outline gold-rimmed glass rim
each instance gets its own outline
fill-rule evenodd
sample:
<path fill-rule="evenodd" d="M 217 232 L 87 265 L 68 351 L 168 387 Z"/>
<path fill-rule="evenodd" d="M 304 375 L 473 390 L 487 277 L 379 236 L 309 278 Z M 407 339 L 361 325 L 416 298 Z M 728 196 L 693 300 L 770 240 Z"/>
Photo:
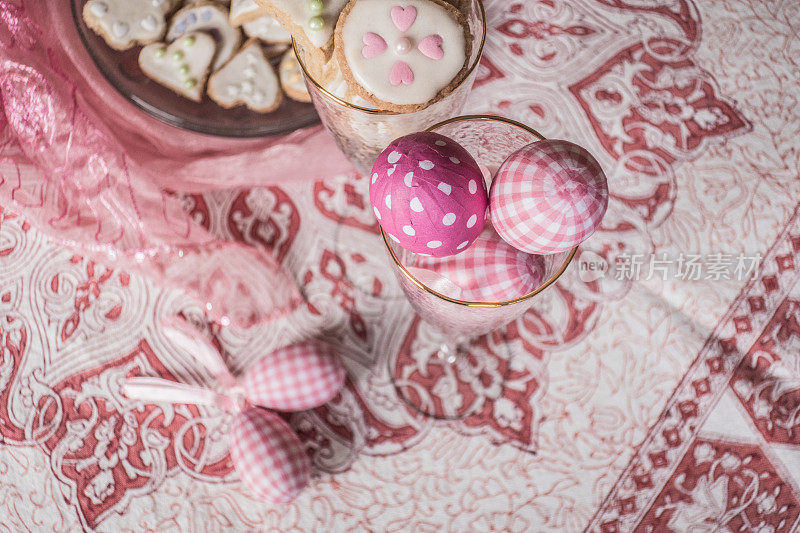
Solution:
<path fill-rule="evenodd" d="M 405 114 L 394 111 L 374 109 L 364 107 L 348 102 L 341 98 L 333 94 L 324 87 L 309 73 L 299 52 L 296 41 L 292 37 L 292 46 L 299 65 L 306 79 L 310 81 L 318 90 L 337 103 L 346 107 L 360 111 L 368 114 L 379 115 L 392 115 Z M 486 12 L 483 4 L 483 0 L 477 0 L 482 27 L 481 41 L 475 59 L 469 68 L 465 76 L 453 90 L 455 91 L 468 80 L 480 62 L 486 40 L 487 33 L 486 22 Z"/>
<path fill-rule="evenodd" d="M 381 234 L 385 245 L 393 261 L 403 275 L 416 286 L 433 296 L 454 304 L 468 307 L 487 308 L 495 308 L 511 305 L 525 301 L 537 295 L 552 285 L 562 276 L 577 253 L 578 245 L 569 251 L 564 261 L 555 274 L 533 291 L 523 296 L 510 300 L 495 302 L 480 302 L 460 300 L 449 297 L 434 290 L 423 283 L 410 273 L 398 258 L 383 229 L 381 227 Z M 445 120 L 425 130 L 432 131 L 452 123 L 474 120 L 481 120 L 502 122 L 522 129 L 544 141 L 545 137 L 535 130 L 517 121 L 503 117 L 488 115 L 466 115 Z"/>

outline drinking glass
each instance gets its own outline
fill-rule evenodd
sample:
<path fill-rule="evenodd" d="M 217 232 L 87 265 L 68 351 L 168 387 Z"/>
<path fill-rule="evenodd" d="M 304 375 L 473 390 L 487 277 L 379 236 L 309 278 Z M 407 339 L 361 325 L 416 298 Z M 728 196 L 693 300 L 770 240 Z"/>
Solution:
<path fill-rule="evenodd" d="M 534 297 L 553 285 L 565 271 L 577 251 L 577 247 L 565 252 L 541 256 L 545 267 L 544 281 L 531 292 L 507 301 L 462 301 L 442 293 L 451 291 L 435 286 L 441 281 L 424 276 L 425 272 L 415 266 L 431 259 L 421 261 L 418 255 L 403 248 L 390 239 L 383 233 L 383 240 L 390 257 L 393 271 L 410 304 L 423 320 L 438 330 L 443 343 L 435 353 L 411 353 L 418 369 L 429 368 L 431 364 L 442 365 L 441 371 L 454 380 L 459 372 L 470 371 L 462 363 L 472 340 L 504 326 L 517 319 L 528 310 L 535 301 Z M 534 130 L 520 123 L 506 118 L 481 115 L 471 115 L 447 120 L 428 129 L 457 141 L 468 151 L 485 170 L 488 183 L 506 158 L 519 149 L 544 137 Z M 449 405 L 442 399 L 435 400 L 429 391 L 421 390 L 418 384 L 395 374 L 390 360 L 389 373 L 401 398 L 419 412 L 436 418 L 455 419 L 470 416 L 458 405 Z"/>
<path fill-rule="evenodd" d="M 368 175 L 377 156 L 396 138 L 426 129 L 432 125 L 457 115 L 461 112 L 477 75 L 477 67 L 483 52 L 486 35 L 485 11 L 481 0 L 468 0 L 467 17 L 472 36 L 472 49 L 467 74 L 460 84 L 449 94 L 437 102 L 419 111 L 402 113 L 372 109 L 346 101 L 332 92 L 316 79 L 307 66 L 306 55 L 295 40 L 293 44 L 309 93 L 323 124 L 332 135 L 341 150 L 362 175 Z"/>

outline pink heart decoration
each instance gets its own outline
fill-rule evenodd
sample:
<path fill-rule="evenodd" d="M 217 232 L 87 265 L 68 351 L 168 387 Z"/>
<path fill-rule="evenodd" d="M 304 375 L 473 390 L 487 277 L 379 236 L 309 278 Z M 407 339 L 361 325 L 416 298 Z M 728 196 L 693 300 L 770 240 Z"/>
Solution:
<path fill-rule="evenodd" d="M 445 55 L 442 47 L 443 41 L 442 37 L 437 34 L 433 35 L 430 35 L 426 37 L 419 43 L 418 48 L 421 53 L 430 59 L 439 60 Z"/>
<path fill-rule="evenodd" d="M 406 63 L 402 61 L 397 61 L 393 66 L 390 73 L 390 83 L 394 86 L 402 85 L 400 84 L 411 85 L 414 81 L 414 74 L 410 66 Z"/>
<path fill-rule="evenodd" d="M 309 458 L 305 451 L 301 442 L 288 424 L 276 414 L 262 408 L 252 407 L 242 412 L 233 420 L 230 437 L 230 450 L 231 458 L 244 483 L 258 496 L 272 503 L 283 503 L 291 501 L 307 486 L 311 476 L 311 467 Z"/>
<path fill-rule="evenodd" d="M 417 11 L 415 7 L 411 6 L 404 8 L 400 6 L 394 6 L 390 12 L 392 20 L 398 29 L 403 32 L 407 31 L 415 22 L 417 15 Z"/>
<path fill-rule="evenodd" d="M 388 47 L 386 41 L 378 34 L 371 32 L 366 32 L 363 37 L 363 42 L 364 46 L 362 49 L 362 56 L 367 59 L 371 59 L 383 53 Z"/>

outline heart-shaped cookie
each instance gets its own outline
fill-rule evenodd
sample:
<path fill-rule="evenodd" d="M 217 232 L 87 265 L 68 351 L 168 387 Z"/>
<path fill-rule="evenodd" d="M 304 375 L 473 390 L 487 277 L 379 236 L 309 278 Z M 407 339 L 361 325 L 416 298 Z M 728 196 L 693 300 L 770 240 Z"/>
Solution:
<path fill-rule="evenodd" d="M 305 102 L 311 102 L 311 98 L 306 87 L 301 69 L 293 48 L 288 49 L 281 60 L 279 67 L 279 76 L 283 90 L 288 97 L 294 100 Z"/>
<path fill-rule="evenodd" d="M 291 43 L 291 36 L 281 25 L 277 20 L 269 16 L 264 16 L 252 21 L 244 23 L 241 27 L 248 38 L 257 38 L 265 42 L 272 44 L 287 44 Z"/>
<path fill-rule="evenodd" d="M 150 44 L 142 49 L 139 56 L 139 65 L 143 72 L 153 80 L 194 101 L 201 101 L 205 84 L 210 66 L 215 54 L 216 46 L 214 39 L 205 33 L 189 33 L 169 44 L 159 43 Z"/>
<path fill-rule="evenodd" d="M 175 6 L 177 0 L 89 0 L 83 7 L 83 17 L 88 27 L 100 35 L 110 47 L 119 50 L 126 50 L 137 44 L 148 44 L 159 40 L 163 37 L 166 30 L 166 16 Z"/>
<path fill-rule="evenodd" d="M 242 104 L 246 105 L 250 109 L 257 112 L 266 113 L 275 109 L 281 104 L 282 94 L 278 77 L 267 59 L 257 39 L 250 39 L 234 57 L 219 70 L 213 74 L 209 80 L 208 89 L 209 96 L 222 107 L 229 108 Z"/>
<path fill-rule="evenodd" d="M 230 24 L 228 10 L 218 4 L 202 1 L 187 6 L 177 12 L 173 17 L 166 35 L 166 40 L 170 42 L 183 35 L 194 32 L 209 32 L 218 37 L 217 54 L 213 66 L 213 70 L 217 70 L 230 59 L 238 48 L 242 40 L 241 31 Z"/>
<path fill-rule="evenodd" d="M 257 19 L 264 16 L 265 11 L 253 0 L 232 0 L 230 6 L 229 19 L 232 26 L 240 26 L 246 23 Z"/>
<path fill-rule="evenodd" d="M 309 53 L 317 52 L 320 57 L 328 57 L 332 42 L 334 29 L 340 13 L 349 0 L 258 0 L 269 15 L 278 20 Z"/>

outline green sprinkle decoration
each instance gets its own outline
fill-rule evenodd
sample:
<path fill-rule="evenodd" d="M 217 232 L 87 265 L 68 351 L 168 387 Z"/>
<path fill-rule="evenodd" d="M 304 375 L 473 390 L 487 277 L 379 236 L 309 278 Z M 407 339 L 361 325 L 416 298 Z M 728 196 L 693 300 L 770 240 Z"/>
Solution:
<path fill-rule="evenodd" d="M 196 40 L 195 36 L 188 36 L 184 39 L 183 43 L 184 47 L 191 47 L 195 44 Z"/>
<path fill-rule="evenodd" d="M 165 48 L 161 47 L 163 48 L 158 48 L 155 52 L 155 57 L 158 58 L 162 58 L 165 56 L 166 52 L 166 48 Z"/>
<path fill-rule="evenodd" d="M 173 53 L 173 59 L 176 61 L 182 61 L 184 58 L 184 54 L 182 51 L 178 50 Z"/>
<path fill-rule="evenodd" d="M 179 72 L 184 76 L 189 74 L 190 70 L 190 69 L 189 65 L 185 64 L 180 67 Z"/>
<path fill-rule="evenodd" d="M 308 25 L 311 30 L 317 31 L 321 30 L 324 26 L 324 20 L 319 16 L 314 16 L 308 20 Z"/>
<path fill-rule="evenodd" d="M 196 80 L 192 78 L 187 80 L 184 83 L 184 87 L 187 89 L 193 89 L 195 88 L 197 84 L 197 80 Z"/>
<path fill-rule="evenodd" d="M 307 8 L 309 12 L 313 15 L 321 15 L 324 6 L 322 0 L 308 0 L 307 4 Z"/>

